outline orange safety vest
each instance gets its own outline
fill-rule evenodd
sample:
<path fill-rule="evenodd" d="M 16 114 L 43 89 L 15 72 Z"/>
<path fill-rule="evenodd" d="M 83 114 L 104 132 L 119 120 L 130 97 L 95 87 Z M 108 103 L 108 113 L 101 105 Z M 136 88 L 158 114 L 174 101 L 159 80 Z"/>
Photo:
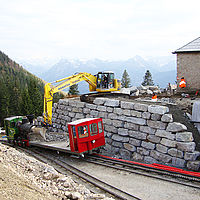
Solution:
<path fill-rule="evenodd" d="M 183 79 L 182 78 L 179 84 L 179 87 L 184 88 L 186 87 L 186 81 Z"/>
<path fill-rule="evenodd" d="M 156 101 L 157 99 L 157 95 L 153 95 L 155 96 L 152 96 L 152 100 Z"/>

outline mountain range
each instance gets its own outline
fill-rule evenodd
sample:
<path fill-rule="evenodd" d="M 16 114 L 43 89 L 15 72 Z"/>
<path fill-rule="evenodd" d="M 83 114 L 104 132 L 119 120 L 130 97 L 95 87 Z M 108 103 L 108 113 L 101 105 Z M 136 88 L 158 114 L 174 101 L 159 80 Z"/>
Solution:
<path fill-rule="evenodd" d="M 40 65 L 32 63 L 30 64 L 21 62 L 22 66 L 30 71 L 39 77 L 48 82 L 52 82 L 59 79 L 70 76 L 78 72 L 87 72 L 93 74 L 95 74 L 100 71 L 114 71 L 116 78 L 121 79 L 124 71 L 126 69 L 128 73 L 131 80 L 131 85 L 136 86 L 140 85 L 142 83 L 145 72 L 148 70 L 151 72 L 153 80 L 155 85 L 159 85 L 160 87 L 165 88 L 169 83 L 174 84 L 176 77 L 176 62 L 174 56 L 156 57 L 145 59 L 140 56 L 136 56 L 126 60 L 113 61 L 96 59 L 89 60 L 71 59 L 60 59 L 57 63 L 50 67 Z M 79 85 L 79 89 L 80 93 L 85 93 L 89 92 L 87 83 L 82 83 L 82 81 Z"/>

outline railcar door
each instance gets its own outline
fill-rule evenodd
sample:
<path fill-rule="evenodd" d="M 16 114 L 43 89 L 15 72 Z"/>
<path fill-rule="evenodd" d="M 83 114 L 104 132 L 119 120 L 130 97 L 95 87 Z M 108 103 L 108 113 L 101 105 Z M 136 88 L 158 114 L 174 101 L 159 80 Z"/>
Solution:
<path fill-rule="evenodd" d="M 72 125 L 74 126 L 70 126 L 69 131 L 70 146 L 71 151 L 73 152 L 77 152 L 78 150 L 77 141 L 76 126 Z"/>
<path fill-rule="evenodd" d="M 88 151 L 88 145 L 87 145 L 89 133 L 88 129 L 88 125 L 81 125 L 79 126 L 78 127 L 78 143 L 77 141 L 78 148 L 78 152 L 80 153 Z"/>

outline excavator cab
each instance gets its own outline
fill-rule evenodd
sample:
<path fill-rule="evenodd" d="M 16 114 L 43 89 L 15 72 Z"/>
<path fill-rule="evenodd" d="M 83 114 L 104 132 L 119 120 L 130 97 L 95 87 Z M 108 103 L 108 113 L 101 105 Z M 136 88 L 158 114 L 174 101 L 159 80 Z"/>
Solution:
<path fill-rule="evenodd" d="M 110 92 L 110 89 L 115 89 L 115 84 L 114 73 L 110 71 L 107 71 L 103 72 L 99 72 L 97 75 L 97 89 L 102 90 L 109 90 Z"/>

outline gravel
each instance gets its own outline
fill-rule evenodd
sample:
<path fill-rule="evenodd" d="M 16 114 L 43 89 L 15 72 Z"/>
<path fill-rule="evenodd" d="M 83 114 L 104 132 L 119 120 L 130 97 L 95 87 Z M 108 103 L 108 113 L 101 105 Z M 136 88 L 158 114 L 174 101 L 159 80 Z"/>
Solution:
<path fill-rule="evenodd" d="M 3 200 L 12 199 L 19 200 L 30 200 L 51 200 L 72 199 L 81 200 L 98 199 L 111 200 L 114 198 L 108 198 L 103 194 L 95 194 L 93 193 L 83 185 L 77 183 L 73 181 L 71 177 L 58 173 L 52 166 L 43 163 L 30 156 L 11 147 L 9 147 L 0 143 L 0 199 Z"/>

